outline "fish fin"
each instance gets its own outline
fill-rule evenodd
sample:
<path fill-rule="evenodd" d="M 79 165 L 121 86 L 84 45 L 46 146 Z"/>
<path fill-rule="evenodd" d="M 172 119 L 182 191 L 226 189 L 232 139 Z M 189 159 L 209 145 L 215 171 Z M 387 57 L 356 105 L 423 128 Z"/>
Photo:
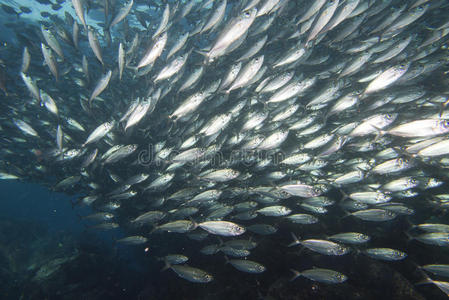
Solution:
<path fill-rule="evenodd" d="M 447 295 L 449 296 L 449 294 L 446 288 L 443 287 L 439 281 L 435 281 L 430 278 L 422 269 L 418 269 L 422 275 L 423 275 L 424 279 L 416 283 L 415 285 L 429 284 L 434 284 L 443 292 Z"/>
<path fill-rule="evenodd" d="M 343 210 L 345 215 L 342 217 L 342 219 L 352 215 L 353 214 L 347 211 L 348 210 Z"/>
<path fill-rule="evenodd" d="M 357 167 L 355 168 L 365 174 L 366 172 L 366 171 L 359 167 Z"/>
<path fill-rule="evenodd" d="M 204 49 L 197 49 L 193 50 L 194 52 L 199 54 L 203 56 L 207 56 L 208 55 L 208 51 L 210 50 Z"/>
<path fill-rule="evenodd" d="M 189 215 L 189 219 L 194 225 L 194 229 L 195 229 L 200 225 L 190 216 Z"/>
<path fill-rule="evenodd" d="M 340 201 L 344 201 L 345 200 L 349 197 L 341 188 L 340 191 L 343 197 L 342 198 Z"/>
<path fill-rule="evenodd" d="M 431 31 L 435 31 L 439 29 L 437 28 L 433 28 L 429 26 L 424 24 L 423 27 L 428 30 Z"/>
<path fill-rule="evenodd" d="M 377 191 L 377 189 L 373 187 L 368 187 L 368 190 L 375 191 Z M 385 191 L 384 193 L 386 193 Z"/>
<path fill-rule="evenodd" d="M 424 278 L 420 281 L 414 284 L 416 285 L 420 285 L 434 283 L 434 279 L 433 281 L 422 269 L 418 269 L 418 270 Z"/>
<path fill-rule="evenodd" d="M 375 142 L 376 142 L 382 137 L 386 134 L 387 134 L 387 132 L 373 125 L 369 125 L 372 127 L 376 130 L 377 133 L 375 138 L 374 141 Z"/>
<path fill-rule="evenodd" d="M 158 226 L 154 226 L 150 232 L 148 233 L 151 234 L 155 232 L 155 231 L 159 229 L 159 227 Z"/>
<path fill-rule="evenodd" d="M 196 65 L 206 66 L 207 65 L 215 61 L 213 60 L 215 59 L 211 59 L 207 56 L 209 55 L 209 50 L 204 51 L 204 49 L 199 50 L 197 49 L 198 50 L 193 50 L 193 52 L 197 53 L 203 56 L 204 57 L 204 61 L 200 63 L 196 63 Z"/>
<path fill-rule="evenodd" d="M 403 156 L 407 157 L 411 159 L 415 159 L 419 156 L 416 154 L 410 153 L 406 151 L 404 147 L 400 146 L 394 146 L 393 149 Z"/>
<path fill-rule="evenodd" d="M 300 244 L 300 241 L 298 237 L 292 232 L 291 231 L 291 235 L 293 239 L 293 242 L 288 245 L 288 247 L 290 247 L 295 246 Z"/>
<path fill-rule="evenodd" d="M 291 273 L 292 271 L 294 275 L 293 276 L 290 280 L 290 282 L 294 281 L 295 279 L 301 276 L 301 273 L 298 271 L 294 269 L 290 269 Z"/>
<path fill-rule="evenodd" d="M 224 256 L 225 260 L 225 264 L 228 264 L 230 262 L 229 258 L 225 255 Z"/>
<path fill-rule="evenodd" d="M 449 98 L 447 101 L 442 104 L 439 114 L 440 119 L 441 118 L 443 114 L 444 110 L 448 105 L 449 103 Z M 445 76 L 446 75 L 449 73 L 445 72 Z"/>

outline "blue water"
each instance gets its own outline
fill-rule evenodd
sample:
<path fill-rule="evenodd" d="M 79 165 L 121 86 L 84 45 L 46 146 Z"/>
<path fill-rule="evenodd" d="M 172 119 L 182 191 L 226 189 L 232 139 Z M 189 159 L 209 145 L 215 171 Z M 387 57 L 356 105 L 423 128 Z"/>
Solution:
<path fill-rule="evenodd" d="M 69 230 L 73 233 L 81 233 L 85 228 L 80 221 L 78 215 L 84 215 L 91 211 L 89 207 L 73 209 L 71 204 L 77 197 L 54 192 L 46 188 L 36 184 L 24 183 L 17 181 L 0 181 L 0 217 L 4 219 L 34 221 L 42 224 L 46 226 L 51 230 Z"/>

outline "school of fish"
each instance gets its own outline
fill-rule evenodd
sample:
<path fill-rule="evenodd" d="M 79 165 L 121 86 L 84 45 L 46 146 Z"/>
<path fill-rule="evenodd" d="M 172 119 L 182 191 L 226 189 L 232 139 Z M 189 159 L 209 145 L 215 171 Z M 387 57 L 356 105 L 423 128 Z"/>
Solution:
<path fill-rule="evenodd" d="M 201 245 L 201 255 L 217 255 L 238 271 L 255 274 L 268 270 L 263 261 L 255 261 L 250 257 L 260 235 L 267 239 L 284 231 L 293 238 L 278 247 L 296 247 L 326 256 L 365 255 L 378 261 L 406 261 L 408 250 L 373 246 L 374 232 L 334 231 L 327 226 L 320 235 L 309 235 L 307 226 L 320 226 L 320 219 L 330 219 L 336 224 L 342 220 L 355 219 L 358 223 L 371 222 L 379 226 L 402 219 L 410 225 L 403 238 L 432 247 L 449 247 L 449 222 L 443 222 L 449 203 L 449 195 L 444 189 L 449 181 L 449 16 L 449 2 L 442 0 L 321 0 L 171 1 L 150 5 L 137 1 L 93 1 L 71 0 L 75 13 L 15 30 L 17 43 L 2 54 L 0 83 L 2 108 L 0 115 L 1 149 L 0 179 L 40 183 L 60 192 L 81 195 L 75 206 L 90 206 L 95 213 L 81 217 L 92 229 L 109 230 L 120 227 L 129 235 L 116 242 L 128 245 L 151 245 L 154 235 L 186 235 Z M 166 269 L 191 282 L 207 283 L 214 279 L 213 270 L 200 269 L 183 254 L 168 254 L 163 259 Z M 348 275 L 323 265 L 301 270 L 292 262 L 293 277 L 336 285 L 351 279 Z M 432 283 L 449 296 L 449 265 L 431 262 L 418 267 L 426 283 Z M 100 29 L 90 22 L 87 4 L 104 9 L 105 21 Z M 432 220 L 434 211 L 442 218 Z"/>

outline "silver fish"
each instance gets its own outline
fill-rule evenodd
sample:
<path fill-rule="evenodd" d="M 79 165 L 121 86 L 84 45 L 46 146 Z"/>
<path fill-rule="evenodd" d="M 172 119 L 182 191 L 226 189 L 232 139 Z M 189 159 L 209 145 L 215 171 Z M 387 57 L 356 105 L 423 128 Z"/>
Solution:
<path fill-rule="evenodd" d="M 133 0 L 129 0 L 119 11 L 112 20 L 109 26 L 109 28 L 111 28 L 123 20 L 129 13 L 132 8 L 133 4 L 134 4 Z"/>
<path fill-rule="evenodd" d="M 237 236 L 242 234 L 246 231 L 244 227 L 241 226 L 231 222 L 225 221 L 207 221 L 205 222 L 199 223 L 198 226 L 210 233 L 213 234 L 224 236 Z"/>
<path fill-rule="evenodd" d="M 92 101 L 106 89 L 108 85 L 111 78 L 112 72 L 110 69 L 107 73 L 102 76 L 96 85 L 94 89 L 89 98 L 89 102 L 91 106 Z"/>

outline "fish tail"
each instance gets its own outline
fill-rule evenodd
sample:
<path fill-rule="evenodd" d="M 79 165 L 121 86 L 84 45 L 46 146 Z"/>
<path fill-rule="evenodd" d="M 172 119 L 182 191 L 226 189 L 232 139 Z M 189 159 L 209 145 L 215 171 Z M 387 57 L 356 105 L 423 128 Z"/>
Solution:
<path fill-rule="evenodd" d="M 376 142 L 385 135 L 387 134 L 387 132 L 379 128 L 374 125 L 371 125 L 371 127 L 373 127 L 376 131 L 377 132 L 376 136 L 374 140 L 374 142 Z"/>
<path fill-rule="evenodd" d="M 292 278 L 291 277 L 290 282 L 294 281 L 295 279 L 301 276 L 301 273 L 298 271 L 294 269 L 290 269 L 290 271 L 294 274 Z"/>
<path fill-rule="evenodd" d="M 341 189 L 340 188 L 341 195 L 342 193 L 342 197 L 341 201 L 343 201 L 347 199 L 348 197 L 348 195 Z"/>
<path fill-rule="evenodd" d="M 420 285 L 434 283 L 434 282 L 420 267 L 418 270 L 424 278 L 418 282 L 414 284 L 416 285 Z"/>
<path fill-rule="evenodd" d="M 295 246 L 300 244 L 300 241 L 298 237 L 292 232 L 291 231 L 291 235 L 293 239 L 293 242 L 288 245 L 288 247 L 290 247 Z"/>
<path fill-rule="evenodd" d="M 159 271 L 162 272 L 166 271 L 166 270 L 171 268 L 172 267 L 171 264 L 164 259 L 164 267 Z"/>
<path fill-rule="evenodd" d="M 194 225 L 194 229 L 196 229 L 198 227 L 198 223 L 190 216 L 189 215 L 189 219 Z"/>
<path fill-rule="evenodd" d="M 150 234 L 154 233 L 158 228 L 158 226 L 154 226 L 150 232 L 148 233 Z"/>

